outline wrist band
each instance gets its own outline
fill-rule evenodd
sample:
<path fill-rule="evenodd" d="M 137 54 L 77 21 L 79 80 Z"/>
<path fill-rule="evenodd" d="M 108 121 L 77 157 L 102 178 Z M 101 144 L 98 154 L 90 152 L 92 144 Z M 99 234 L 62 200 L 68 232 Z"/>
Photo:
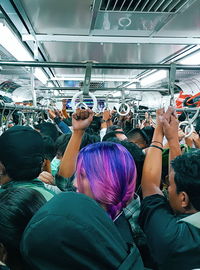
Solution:
<path fill-rule="evenodd" d="M 105 123 L 107 121 L 103 119 L 102 118 L 101 123 Z"/>
<path fill-rule="evenodd" d="M 158 149 L 162 151 L 163 153 L 163 149 L 161 147 L 154 145 L 150 145 L 150 147 L 153 147 Z"/>
<path fill-rule="evenodd" d="M 152 143 L 158 143 L 162 145 L 163 148 L 163 144 L 161 142 L 157 141 L 152 141 Z"/>

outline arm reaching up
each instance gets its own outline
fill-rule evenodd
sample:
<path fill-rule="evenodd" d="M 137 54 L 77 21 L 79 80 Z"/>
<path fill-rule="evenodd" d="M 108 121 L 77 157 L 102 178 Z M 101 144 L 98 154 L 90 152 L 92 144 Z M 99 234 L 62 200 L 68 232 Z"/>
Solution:
<path fill-rule="evenodd" d="M 161 172 L 162 168 L 162 162 L 163 132 L 163 128 L 162 119 L 164 114 L 164 110 L 163 109 L 159 109 L 156 113 L 156 126 L 153 137 L 152 142 L 147 152 L 144 164 L 142 176 L 142 184 L 141 182 L 143 197 L 149 196 L 155 194 L 161 194 L 162 196 L 162 192 L 160 189 Z"/>
<path fill-rule="evenodd" d="M 85 129 L 90 125 L 93 119 L 93 113 L 90 109 L 86 110 L 77 109 L 75 114 L 73 114 L 72 119 L 73 132 L 70 140 L 64 154 L 60 165 L 59 172 L 58 174 L 66 178 L 68 178 L 72 176 L 75 172 L 76 163 L 77 157 L 79 152 L 82 139 Z"/>

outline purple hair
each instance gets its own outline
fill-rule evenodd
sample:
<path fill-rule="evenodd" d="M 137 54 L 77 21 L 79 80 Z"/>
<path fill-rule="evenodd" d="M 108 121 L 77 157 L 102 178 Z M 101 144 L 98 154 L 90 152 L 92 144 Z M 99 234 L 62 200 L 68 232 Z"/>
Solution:
<path fill-rule="evenodd" d="M 134 195 L 136 183 L 136 177 L 137 175 L 135 163 L 130 153 L 122 145 L 110 142 L 102 142 L 89 145 L 81 150 L 78 157 L 76 173 L 77 177 L 77 183 L 79 192 L 84 193 L 83 177 L 88 179 L 93 196 L 96 201 L 105 206 L 109 215 L 114 219 L 118 213 L 122 210 L 133 197 Z"/>

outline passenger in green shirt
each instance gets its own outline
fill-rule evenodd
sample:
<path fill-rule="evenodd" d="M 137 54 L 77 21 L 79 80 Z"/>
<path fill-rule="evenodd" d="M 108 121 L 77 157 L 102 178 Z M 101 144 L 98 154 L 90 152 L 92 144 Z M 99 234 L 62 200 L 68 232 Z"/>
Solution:
<path fill-rule="evenodd" d="M 44 161 L 44 154 L 43 141 L 41 135 L 36 131 L 29 127 L 19 126 L 14 126 L 3 133 L 0 137 L 0 178 L 1 190 L 13 187 L 26 187 L 34 189 L 40 192 L 44 196 L 46 200 L 50 200 L 55 194 L 44 186 L 43 182 L 37 179 L 42 170 L 43 165 Z"/>
<path fill-rule="evenodd" d="M 174 110 L 170 107 L 166 113 L 161 109 L 157 111 L 157 124 L 151 145 L 147 153 L 143 169 L 142 185 L 143 200 L 141 204 L 141 211 L 139 219 L 141 225 L 147 237 L 147 241 L 153 258 L 157 264 L 159 270 L 175 270 L 179 269 L 183 270 L 200 269 L 200 172 L 200 150 L 198 150 L 181 155 L 181 150 L 178 138 L 178 122 Z M 160 184 L 162 169 L 162 144 L 164 134 L 168 141 L 170 152 L 170 158 L 172 160 L 169 176 L 169 180 L 170 184 L 168 190 L 169 201 L 164 197 L 160 188 Z"/>

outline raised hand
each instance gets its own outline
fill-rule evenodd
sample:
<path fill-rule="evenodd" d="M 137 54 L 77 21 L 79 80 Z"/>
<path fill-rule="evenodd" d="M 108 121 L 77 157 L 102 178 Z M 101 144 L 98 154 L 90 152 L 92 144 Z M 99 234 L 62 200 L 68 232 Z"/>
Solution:
<path fill-rule="evenodd" d="M 168 141 L 168 142 L 174 139 L 178 140 L 178 136 L 179 122 L 177 118 L 175 113 L 175 109 L 174 108 L 170 106 L 167 111 L 163 116 L 161 119 L 161 121 L 163 124 L 163 130 L 164 134 Z"/>
<path fill-rule="evenodd" d="M 78 108 L 74 114 L 72 116 L 72 122 L 73 130 L 80 130 L 84 131 L 91 123 L 93 119 L 93 114 L 92 110 L 88 109 L 86 110 Z"/>

